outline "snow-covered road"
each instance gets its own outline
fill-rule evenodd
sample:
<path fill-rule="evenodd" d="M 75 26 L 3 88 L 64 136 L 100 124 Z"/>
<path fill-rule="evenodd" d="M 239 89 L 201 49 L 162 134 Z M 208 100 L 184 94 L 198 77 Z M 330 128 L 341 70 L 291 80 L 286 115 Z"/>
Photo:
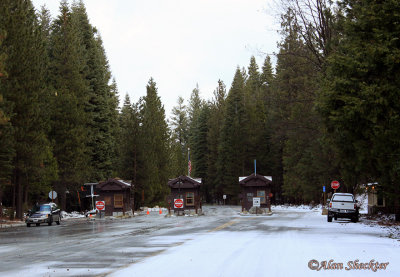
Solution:
<path fill-rule="evenodd" d="M 276 208 L 273 217 L 249 217 L 233 216 L 230 221 L 211 230 L 189 238 L 182 244 L 178 244 L 155 256 L 142 260 L 110 275 L 115 277 L 126 276 L 174 276 L 183 274 L 193 276 L 349 276 L 400 276 L 400 241 L 383 237 L 387 234 L 382 228 L 351 223 L 346 220 L 328 223 L 325 216 L 321 215 L 319 210 L 285 209 Z M 154 243 L 170 243 L 176 239 L 175 237 L 152 238 Z"/>
<path fill-rule="evenodd" d="M 319 210 L 293 208 L 275 207 L 273 216 L 239 216 L 240 206 L 204 206 L 205 216 L 193 217 L 166 217 L 159 215 L 157 211 L 125 220 L 65 221 L 60 226 L 20 227 L 0 232 L 0 276 L 126 276 L 141 277 L 184 276 L 279 276 L 400 276 L 400 241 L 389 238 L 386 229 L 376 226 L 370 226 L 360 223 L 352 223 L 346 220 L 329 223 Z M 355 264 L 361 265 L 369 269 L 355 269 Z"/>

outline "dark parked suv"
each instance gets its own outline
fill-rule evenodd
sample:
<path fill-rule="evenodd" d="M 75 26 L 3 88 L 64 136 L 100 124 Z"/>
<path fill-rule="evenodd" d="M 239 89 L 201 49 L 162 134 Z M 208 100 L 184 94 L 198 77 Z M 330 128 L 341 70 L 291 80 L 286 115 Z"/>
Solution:
<path fill-rule="evenodd" d="M 54 222 L 56 222 L 58 226 L 59 225 L 61 221 L 61 212 L 57 205 L 53 203 L 48 203 L 50 204 L 44 204 L 35 206 L 32 210 L 30 210 L 26 219 L 27 228 L 31 226 L 31 224 L 36 224 L 36 226 L 38 226 L 42 223 L 46 223 L 50 226 Z"/>

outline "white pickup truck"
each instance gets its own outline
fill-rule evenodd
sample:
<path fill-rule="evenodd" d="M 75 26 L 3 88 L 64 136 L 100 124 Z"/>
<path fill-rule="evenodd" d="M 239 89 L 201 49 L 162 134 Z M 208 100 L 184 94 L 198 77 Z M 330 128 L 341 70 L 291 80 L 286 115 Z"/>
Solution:
<path fill-rule="evenodd" d="M 351 219 L 352 222 L 357 222 L 359 218 L 359 212 L 358 201 L 354 199 L 353 194 L 347 193 L 334 193 L 329 203 L 327 221 L 332 223 L 332 217 L 336 220 L 339 218 L 346 218 Z"/>

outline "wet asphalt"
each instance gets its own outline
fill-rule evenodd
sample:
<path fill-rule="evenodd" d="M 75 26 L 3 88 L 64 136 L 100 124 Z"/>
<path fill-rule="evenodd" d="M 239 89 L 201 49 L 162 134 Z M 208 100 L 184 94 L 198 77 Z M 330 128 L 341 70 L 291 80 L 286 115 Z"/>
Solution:
<path fill-rule="evenodd" d="M 201 234 L 211 231 L 232 220 L 240 212 L 240 207 L 224 206 L 210 206 L 204 208 L 204 216 L 189 216 L 169 217 L 153 212 L 149 215 L 145 214 L 125 219 L 98 219 L 94 220 L 82 219 L 73 219 L 63 220 L 60 225 L 54 224 L 50 226 L 45 225 L 28 227 L 24 226 L 2 229 L 0 231 L 0 276 L 102 276 L 148 257 L 156 255 L 171 247 L 178 245 Z"/>
<path fill-rule="evenodd" d="M 60 225 L 49 226 L 45 225 L 29 227 L 23 226 L 4 229 L 0 230 L 0 276 L 106 276 L 110 273 L 152 256 L 162 253 L 171 247 L 177 246 L 202 235 L 206 235 L 211 232 L 216 232 L 223 229 L 232 232 L 239 232 L 256 230 L 268 233 L 287 231 L 307 231 L 297 227 L 291 227 L 284 223 L 301 217 L 303 213 L 290 213 L 290 217 L 284 220 L 283 224 L 276 224 L 266 225 L 261 223 L 265 221 L 265 216 L 255 217 L 247 217 L 239 216 L 240 206 L 207 206 L 203 208 L 204 216 L 184 216 L 168 217 L 152 211 L 150 215 L 143 214 L 128 219 L 103 219 L 89 220 L 85 218 L 63 220 Z M 269 217 L 269 221 L 282 220 L 281 216 Z"/>

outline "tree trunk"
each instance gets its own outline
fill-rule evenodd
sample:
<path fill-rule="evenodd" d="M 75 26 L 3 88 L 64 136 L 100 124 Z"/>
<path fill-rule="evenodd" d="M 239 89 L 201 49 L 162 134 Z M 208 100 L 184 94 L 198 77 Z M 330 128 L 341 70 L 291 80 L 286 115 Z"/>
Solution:
<path fill-rule="evenodd" d="M 29 187 L 29 183 L 27 183 L 24 191 L 24 197 L 23 204 L 28 204 L 28 197 Z"/>
<path fill-rule="evenodd" d="M 16 218 L 22 220 L 23 211 L 22 209 L 23 195 L 23 191 L 21 182 L 21 178 L 19 169 L 16 169 L 15 173 L 16 189 Z"/>
<path fill-rule="evenodd" d="M 66 184 L 64 183 L 63 182 L 61 186 L 60 197 L 61 205 L 61 209 L 65 211 L 66 209 Z"/>
<path fill-rule="evenodd" d="M 4 217 L 3 216 L 2 199 L 3 195 L 3 191 L 1 187 L 1 184 L 0 186 L 0 218 Z"/>
<path fill-rule="evenodd" d="M 66 183 L 63 181 L 58 182 L 54 183 L 54 187 L 51 189 L 56 191 L 58 195 L 57 197 L 58 201 L 57 202 L 60 204 L 61 210 L 66 210 Z M 56 201 L 56 200 L 53 199 L 53 201 Z"/>
<path fill-rule="evenodd" d="M 400 194 L 400 189 L 398 185 L 395 185 L 395 192 L 394 207 L 395 217 L 395 221 L 399 222 L 400 220 L 400 199 L 399 192 Z"/>
<path fill-rule="evenodd" d="M 14 213 L 16 206 L 16 200 L 15 202 L 16 196 L 16 184 L 14 181 L 13 187 L 12 202 L 12 214 L 11 219 L 15 218 L 14 217 L 13 211 Z M 15 179 L 14 180 L 15 182 Z"/>

